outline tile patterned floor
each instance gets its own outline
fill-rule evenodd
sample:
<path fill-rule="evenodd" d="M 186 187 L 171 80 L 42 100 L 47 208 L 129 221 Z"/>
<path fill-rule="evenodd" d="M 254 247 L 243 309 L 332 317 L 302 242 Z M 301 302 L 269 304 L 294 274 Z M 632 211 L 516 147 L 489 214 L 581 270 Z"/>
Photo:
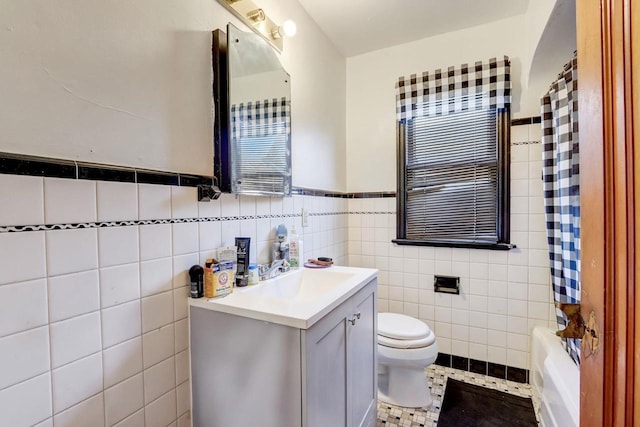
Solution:
<path fill-rule="evenodd" d="M 531 387 L 527 384 L 517 383 L 488 376 L 436 365 L 432 365 L 426 369 L 426 373 L 433 398 L 433 406 L 426 411 L 419 408 L 403 408 L 378 401 L 377 427 L 436 427 L 446 383 L 446 378 L 450 377 L 454 379 L 481 386 L 502 391 L 522 397 L 532 397 Z M 539 407 L 534 396 L 534 409 Z"/>

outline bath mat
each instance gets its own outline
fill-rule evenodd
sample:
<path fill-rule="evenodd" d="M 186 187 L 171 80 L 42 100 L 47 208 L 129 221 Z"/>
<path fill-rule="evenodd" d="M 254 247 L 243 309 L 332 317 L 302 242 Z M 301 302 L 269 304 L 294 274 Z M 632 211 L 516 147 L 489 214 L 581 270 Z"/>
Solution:
<path fill-rule="evenodd" d="M 525 398 L 448 378 L 447 381 L 441 409 L 437 423 L 438 427 L 456 427 L 471 426 L 475 427 L 520 426 L 529 426 L 536 427 L 537 423 L 531 398 Z"/>

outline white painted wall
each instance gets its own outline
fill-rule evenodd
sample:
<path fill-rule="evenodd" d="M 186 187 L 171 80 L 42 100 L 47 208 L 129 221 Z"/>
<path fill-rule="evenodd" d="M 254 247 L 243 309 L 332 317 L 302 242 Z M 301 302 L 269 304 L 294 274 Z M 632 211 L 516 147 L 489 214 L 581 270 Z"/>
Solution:
<path fill-rule="evenodd" d="M 395 84 L 399 77 L 419 73 L 506 55 L 511 58 L 512 98 L 512 118 L 539 115 L 540 86 L 536 86 L 535 93 L 529 91 L 530 71 L 538 43 L 545 29 L 556 0 L 543 0 L 531 3 L 525 14 L 479 26 L 448 33 L 348 58 L 347 65 L 347 185 L 348 191 L 396 191 L 396 147 Z M 559 55 L 555 51 L 550 55 Z"/>
<path fill-rule="evenodd" d="M 348 191 L 396 191 L 396 137 L 395 84 L 399 77 L 431 70 L 507 55 L 511 58 L 513 96 L 512 111 L 516 116 L 520 108 L 520 95 L 523 78 L 521 66 L 522 58 L 526 53 L 524 40 L 514 36 L 524 24 L 523 15 L 516 17 L 376 51 L 347 59 L 347 153 Z"/>
<path fill-rule="evenodd" d="M 97 0 L 28 0 L 22 1 L 0 0 L 0 55 L 2 59 L 0 70 L 0 151 L 208 175 L 212 174 L 211 30 L 225 27 L 228 21 L 245 28 L 215 0 L 134 0 L 123 2 L 108 2 Z M 295 0 L 259 2 L 278 23 L 288 16 L 297 21 L 299 31 L 295 39 L 285 41 L 283 63 L 292 76 L 293 134 L 293 185 L 345 190 L 345 61 Z"/>

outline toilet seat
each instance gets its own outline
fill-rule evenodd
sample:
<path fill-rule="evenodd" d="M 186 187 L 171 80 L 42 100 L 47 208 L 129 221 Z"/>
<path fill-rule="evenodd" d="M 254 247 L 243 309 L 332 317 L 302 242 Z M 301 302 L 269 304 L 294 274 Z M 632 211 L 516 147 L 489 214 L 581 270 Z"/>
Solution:
<path fill-rule="evenodd" d="M 435 342 L 435 335 L 425 323 L 417 319 L 397 313 L 378 313 L 378 344 L 387 347 L 401 349 L 411 349 L 427 347 L 431 345 Z"/>
<path fill-rule="evenodd" d="M 431 345 L 435 342 L 435 335 L 431 330 L 429 335 L 420 339 L 412 340 L 398 340 L 390 338 L 380 335 L 378 335 L 378 344 L 388 347 L 400 349 L 411 349 L 427 347 Z"/>

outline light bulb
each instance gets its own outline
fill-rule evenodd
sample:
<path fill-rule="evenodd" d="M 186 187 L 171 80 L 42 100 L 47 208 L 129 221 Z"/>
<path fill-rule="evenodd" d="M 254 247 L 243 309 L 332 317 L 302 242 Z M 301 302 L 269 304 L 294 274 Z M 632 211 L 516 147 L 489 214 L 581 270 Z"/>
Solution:
<path fill-rule="evenodd" d="M 297 27 L 294 21 L 290 19 L 287 20 L 282 23 L 282 31 L 283 35 L 288 37 L 292 37 L 296 34 L 297 30 Z"/>
<path fill-rule="evenodd" d="M 294 21 L 290 20 L 286 20 L 281 26 L 274 27 L 271 32 L 272 37 L 275 39 L 279 39 L 283 37 L 291 37 L 295 35 L 297 30 L 297 27 Z"/>

